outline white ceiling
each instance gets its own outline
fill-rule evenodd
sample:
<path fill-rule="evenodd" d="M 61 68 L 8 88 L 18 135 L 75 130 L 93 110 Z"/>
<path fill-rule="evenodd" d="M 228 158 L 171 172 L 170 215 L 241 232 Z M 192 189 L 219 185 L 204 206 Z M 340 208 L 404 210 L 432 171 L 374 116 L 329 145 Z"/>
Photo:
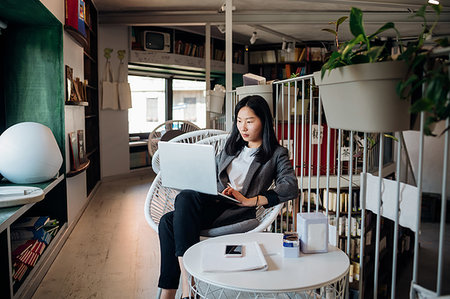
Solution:
<path fill-rule="evenodd" d="M 295 0 L 235 0 L 232 5 L 236 7 L 233 13 L 233 41 L 249 45 L 249 38 L 255 30 L 259 38 L 255 44 L 281 43 L 283 36 L 286 40 L 307 41 L 333 41 L 333 36 L 329 33 L 322 31 L 323 28 L 333 28 L 328 23 L 348 14 L 350 7 L 354 6 L 363 9 L 366 33 L 372 33 L 386 22 L 391 21 L 395 23 L 400 32 L 402 37 L 410 37 L 416 35 L 422 29 L 422 21 L 417 18 L 411 18 L 412 12 L 424 4 L 425 0 L 317 0 L 313 1 Z M 116 24 L 164 26 L 187 29 L 196 32 L 204 33 L 204 25 L 208 22 L 212 24 L 212 34 L 216 37 L 224 36 L 217 30 L 215 25 L 225 23 L 225 14 L 219 10 L 226 0 L 93 0 L 99 12 L 99 24 Z M 450 0 L 441 1 L 443 8 L 439 23 L 434 32 L 435 36 L 450 35 Z M 345 40 L 350 38 L 348 21 L 341 26 L 340 39 Z M 394 36 L 394 32 L 390 31 L 386 36 Z M 430 11 L 430 21 L 435 17 Z"/>

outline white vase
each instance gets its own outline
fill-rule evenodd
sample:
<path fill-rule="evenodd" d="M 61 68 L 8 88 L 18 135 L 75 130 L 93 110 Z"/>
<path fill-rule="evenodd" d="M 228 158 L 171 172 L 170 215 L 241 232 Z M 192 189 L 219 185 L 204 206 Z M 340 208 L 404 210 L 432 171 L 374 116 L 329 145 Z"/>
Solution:
<path fill-rule="evenodd" d="M 401 61 L 384 62 L 360 64 L 341 67 L 326 73 L 322 80 L 320 71 L 314 73 L 315 82 L 319 87 L 325 114 L 328 125 L 333 128 L 365 132 L 392 132 L 408 130 L 410 124 L 409 101 L 400 99 L 396 92 L 396 87 L 399 81 L 405 77 L 407 70 L 406 64 Z"/>
<path fill-rule="evenodd" d="M 210 90 L 209 93 L 209 100 L 207 108 L 208 111 L 213 112 L 219 114 L 221 114 L 223 110 L 224 99 L 225 97 L 225 92 L 220 91 Z"/>
<path fill-rule="evenodd" d="M 63 160 L 59 147 L 51 130 L 46 126 L 39 123 L 31 122 L 23 122 L 14 125 L 5 130 L 0 137 L 0 173 L 11 182 L 18 184 L 27 184 L 43 182 L 48 180 L 56 176 L 62 164 Z"/>
<path fill-rule="evenodd" d="M 253 85 L 238 87 L 236 89 L 236 94 L 238 98 L 238 101 L 242 99 L 247 96 L 254 95 L 258 95 L 264 98 L 268 104 L 271 112 L 273 116 L 273 101 L 272 84 L 266 84 L 264 85 Z"/>

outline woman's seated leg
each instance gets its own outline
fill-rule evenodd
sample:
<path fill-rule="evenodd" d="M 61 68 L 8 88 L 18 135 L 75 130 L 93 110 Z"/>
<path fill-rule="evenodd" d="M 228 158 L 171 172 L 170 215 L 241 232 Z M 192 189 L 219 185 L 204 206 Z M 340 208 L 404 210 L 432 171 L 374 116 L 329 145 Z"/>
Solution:
<path fill-rule="evenodd" d="M 173 224 L 173 212 L 166 213 L 168 214 L 163 215 L 158 226 L 160 242 L 160 252 L 161 256 L 160 275 L 159 279 L 158 286 L 163 289 L 172 289 L 176 290 L 178 287 L 180 275 L 180 270 L 178 260 L 175 254 L 175 244 Z"/>

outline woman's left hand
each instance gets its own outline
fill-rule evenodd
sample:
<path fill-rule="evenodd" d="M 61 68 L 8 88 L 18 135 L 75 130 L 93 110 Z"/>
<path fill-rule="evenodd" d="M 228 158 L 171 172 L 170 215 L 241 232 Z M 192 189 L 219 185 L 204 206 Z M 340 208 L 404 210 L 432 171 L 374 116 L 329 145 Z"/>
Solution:
<path fill-rule="evenodd" d="M 236 199 L 242 203 L 238 204 L 239 206 L 248 207 L 254 207 L 255 205 L 255 200 L 247 198 L 244 196 L 238 191 L 229 186 L 227 186 L 223 191 L 222 193 L 226 195 L 234 197 Z"/>

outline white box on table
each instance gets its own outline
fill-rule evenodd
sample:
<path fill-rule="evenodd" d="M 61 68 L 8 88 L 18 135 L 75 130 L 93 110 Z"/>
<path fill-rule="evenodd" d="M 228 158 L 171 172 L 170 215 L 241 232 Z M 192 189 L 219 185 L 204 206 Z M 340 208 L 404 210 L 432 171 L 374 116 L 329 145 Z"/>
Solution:
<path fill-rule="evenodd" d="M 301 251 L 305 253 L 323 253 L 328 251 L 328 218 L 324 214 L 317 212 L 310 213 L 297 213 L 297 232 L 298 232 L 301 245 Z"/>

